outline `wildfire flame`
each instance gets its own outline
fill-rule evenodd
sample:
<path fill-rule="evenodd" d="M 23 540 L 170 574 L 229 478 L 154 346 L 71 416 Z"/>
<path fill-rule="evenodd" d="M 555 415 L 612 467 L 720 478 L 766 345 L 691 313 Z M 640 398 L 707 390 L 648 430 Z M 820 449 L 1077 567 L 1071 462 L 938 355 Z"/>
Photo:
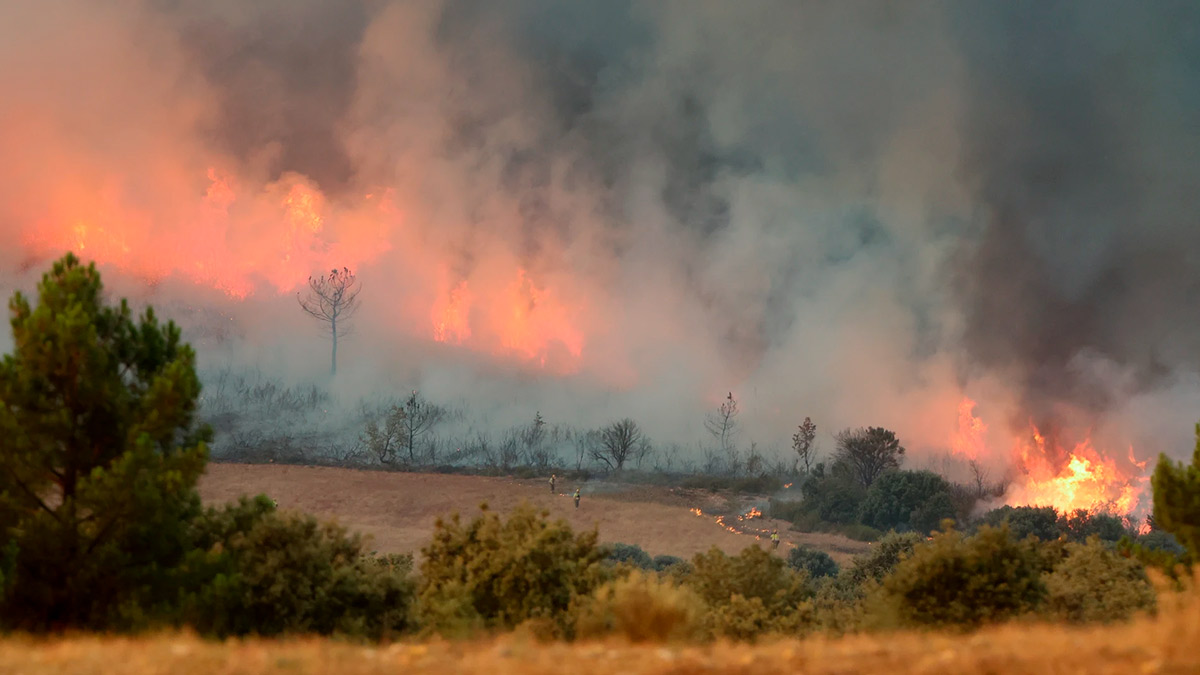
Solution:
<path fill-rule="evenodd" d="M 1051 506 L 1062 512 L 1078 509 L 1103 510 L 1126 516 L 1137 511 L 1147 479 L 1145 474 L 1146 461 L 1137 461 L 1131 446 L 1126 462 L 1096 450 L 1089 434 L 1073 445 L 1064 445 L 1055 438 L 1050 438 L 1030 422 L 1028 437 L 1014 440 L 1011 453 L 1011 463 L 1018 473 L 1017 479 L 1006 489 L 1005 502 L 1010 505 Z M 984 436 L 988 428 L 982 420 L 974 415 L 975 401 L 965 397 L 958 407 L 958 430 L 951 440 L 951 449 L 956 454 L 972 460 L 988 457 Z"/>
<path fill-rule="evenodd" d="M 184 180 L 196 183 L 193 202 L 181 201 L 172 214 L 141 212 L 121 190 L 100 185 L 66 186 L 22 242 L 35 256 L 54 257 L 67 248 L 101 264 L 113 265 L 132 277 L 154 282 L 172 276 L 221 291 L 238 301 L 260 292 L 290 295 L 315 271 L 346 266 L 356 270 L 379 260 L 393 245 L 409 247 L 413 264 L 405 270 L 416 279 L 393 297 L 398 325 L 441 343 L 512 359 L 564 374 L 578 370 L 586 341 L 578 322 L 584 308 L 548 280 L 501 255 L 481 270 L 467 270 L 454 278 L 446 273 L 449 265 L 426 262 L 450 260 L 437 246 L 404 229 L 403 209 L 398 208 L 389 188 L 333 204 L 309 178 L 290 173 L 260 188 L 247 188 L 234 173 L 213 165 L 202 171 L 186 172 Z M 166 218 L 173 219 L 170 226 L 158 222 Z"/>
<path fill-rule="evenodd" d="M 1051 445 L 1038 429 L 1031 425 L 1030 441 L 1017 447 L 1025 482 L 1015 485 L 1007 501 L 1012 504 L 1050 505 L 1061 511 L 1080 509 L 1106 509 L 1122 515 L 1132 514 L 1138 506 L 1146 478 L 1143 473 L 1146 462 L 1136 462 L 1130 451 L 1131 468 L 1122 467 L 1114 458 L 1103 455 L 1095 449 L 1090 438 L 1083 439 L 1068 452 L 1063 453 L 1063 448 Z M 1055 457 L 1064 457 L 1060 464 L 1055 463 Z"/>
<path fill-rule="evenodd" d="M 964 397 L 960 403 L 958 409 L 959 428 L 951 443 L 951 448 L 954 453 L 973 460 L 979 458 L 985 451 L 984 445 L 987 427 L 982 420 L 972 414 L 977 403 L 970 398 Z"/>

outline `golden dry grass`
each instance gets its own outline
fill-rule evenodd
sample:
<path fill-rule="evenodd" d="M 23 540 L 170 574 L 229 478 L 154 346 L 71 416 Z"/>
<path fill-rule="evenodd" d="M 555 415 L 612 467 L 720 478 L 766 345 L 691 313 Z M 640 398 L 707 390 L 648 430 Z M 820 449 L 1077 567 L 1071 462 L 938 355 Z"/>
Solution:
<path fill-rule="evenodd" d="M 351 529 L 373 536 L 374 548 L 383 553 L 415 553 L 432 537 L 434 520 L 456 510 L 468 517 L 474 514 L 480 502 L 487 501 L 494 510 L 505 513 L 524 500 L 550 511 L 552 518 L 564 518 L 577 530 L 598 527 L 602 541 L 637 544 L 652 555 L 669 554 L 688 558 L 715 545 L 731 555 L 750 545 L 765 545 L 765 533 L 756 541 L 753 531 L 778 528 L 784 543 L 779 552 L 785 555 L 791 545 L 802 544 L 829 552 L 840 564 L 869 549 L 868 545 L 836 534 L 794 532 L 786 521 L 757 519 L 745 527 L 751 534 L 731 533 L 715 523 L 710 516 L 697 517 L 689 508 L 712 509 L 711 496 L 703 492 L 652 486 L 623 486 L 584 484 L 580 509 L 575 509 L 569 496 L 577 484 L 564 480 L 558 484 L 557 495 L 550 493 L 545 480 L 439 474 L 355 470 L 342 468 L 252 464 L 210 463 L 198 489 L 208 505 L 236 500 L 239 496 L 265 493 L 277 500 L 281 508 L 301 510 L 324 519 L 332 518 Z"/>
<path fill-rule="evenodd" d="M 350 675 L 398 673 L 562 674 L 681 675 L 718 672 L 763 675 L 778 673 L 848 674 L 853 673 L 989 673 L 1004 674 L 1093 673 L 1200 673 L 1200 602 L 1193 593 L 1184 604 L 1166 609 L 1157 617 L 1139 619 L 1130 624 L 1102 627 L 1073 628 L 1051 625 L 1009 625 L 990 628 L 971 635 L 904 633 L 773 642 L 753 646 L 723 643 L 706 646 L 636 646 L 616 643 L 542 644 L 514 635 L 470 643 L 435 642 L 366 647 L 318 639 L 279 641 L 206 642 L 187 635 L 165 635 L 143 639 L 83 637 L 38 640 L 14 637 L 0 642 L 0 672 L 28 675 L 129 673 L 139 675 L 253 675 L 271 673 L 336 673 Z"/>

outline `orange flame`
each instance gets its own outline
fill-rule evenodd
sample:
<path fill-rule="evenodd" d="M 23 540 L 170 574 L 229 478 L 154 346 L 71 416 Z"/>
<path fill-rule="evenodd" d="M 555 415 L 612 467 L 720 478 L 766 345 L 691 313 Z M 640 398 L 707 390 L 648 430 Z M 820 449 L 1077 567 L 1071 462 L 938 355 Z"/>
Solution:
<path fill-rule="evenodd" d="M 470 337 L 471 333 L 468 316 L 471 300 L 467 281 L 463 280 L 457 285 L 443 298 L 439 299 L 433 310 L 433 319 L 434 325 L 433 336 L 436 341 L 460 344 Z"/>
<path fill-rule="evenodd" d="M 1058 447 L 1047 447 L 1047 439 L 1035 427 L 1031 428 L 1031 442 L 1018 445 L 1017 452 L 1025 481 L 1013 487 L 1007 498 L 1008 503 L 1014 505 L 1021 504 L 1053 506 L 1060 511 L 1079 509 L 1103 509 L 1124 515 L 1132 513 L 1138 506 L 1146 477 L 1137 475 L 1144 470 L 1145 462 L 1137 463 L 1130 451 L 1130 458 L 1136 471 L 1122 468 L 1115 459 L 1103 455 L 1094 448 L 1090 438 L 1086 438 L 1067 453 Z M 1065 455 L 1065 460 L 1056 466 L 1054 457 Z"/>
<path fill-rule="evenodd" d="M 1055 437 L 1049 438 L 1031 422 L 1028 438 L 1014 440 L 1011 452 L 1011 463 L 1020 475 L 1006 490 L 1005 500 L 1008 505 L 1051 506 L 1062 512 L 1078 509 L 1104 510 L 1127 516 L 1137 510 L 1148 478 L 1144 475 L 1146 461 L 1137 461 L 1131 446 L 1127 462 L 1097 451 L 1090 437 L 1086 436 L 1069 450 L 1058 443 Z M 951 449 L 956 454 L 972 460 L 985 458 L 989 455 L 984 438 L 987 427 L 982 420 L 974 415 L 975 401 L 965 397 L 958 406 L 958 430 L 951 440 Z"/>
<path fill-rule="evenodd" d="M 979 417 L 973 415 L 976 402 L 965 396 L 958 406 L 958 416 L 959 426 L 958 431 L 951 442 L 951 448 L 954 453 L 970 459 L 978 459 L 984 451 L 984 436 L 988 428 Z"/>

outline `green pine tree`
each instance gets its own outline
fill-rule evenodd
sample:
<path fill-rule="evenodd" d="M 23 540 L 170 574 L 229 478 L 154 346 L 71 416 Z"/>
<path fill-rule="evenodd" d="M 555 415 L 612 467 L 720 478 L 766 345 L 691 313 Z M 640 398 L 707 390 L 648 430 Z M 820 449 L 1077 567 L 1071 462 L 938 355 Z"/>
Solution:
<path fill-rule="evenodd" d="M 98 271 L 67 253 L 40 282 L 36 307 L 18 292 L 9 303 L 15 349 L 0 360 L 0 553 L 0 568 L 5 571 L 0 620 L 4 626 L 32 630 L 126 627 L 146 619 L 156 603 L 171 601 L 168 569 L 188 551 L 186 522 L 200 511 L 195 485 L 205 466 L 208 430 L 192 423 L 201 386 L 194 369 L 194 353 L 173 323 L 160 324 L 150 308 L 135 320 L 126 301 L 107 305 Z"/>
<path fill-rule="evenodd" d="M 1190 466 L 1172 461 L 1162 454 L 1152 477 L 1154 500 L 1154 520 L 1158 527 L 1174 534 L 1178 541 L 1187 548 L 1193 559 L 1200 559 L 1200 423 L 1196 427 L 1197 442 Z"/>

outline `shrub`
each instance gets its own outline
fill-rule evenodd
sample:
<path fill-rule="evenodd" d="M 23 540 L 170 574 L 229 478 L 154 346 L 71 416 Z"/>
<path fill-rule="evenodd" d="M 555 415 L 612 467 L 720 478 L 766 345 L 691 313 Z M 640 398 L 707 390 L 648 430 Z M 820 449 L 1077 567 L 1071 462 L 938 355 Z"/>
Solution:
<path fill-rule="evenodd" d="M 1161 454 L 1152 477 L 1154 500 L 1153 516 L 1156 523 L 1163 529 L 1174 534 L 1178 540 L 1188 551 L 1193 559 L 1200 558 L 1200 424 L 1196 424 L 1196 443 L 1191 463 L 1185 464 L 1170 460 L 1165 454 Z"/>
<path fill-rule="evenodd" d="M 910 555 L 915 548 L 924 541 L 923 537 L 914 533 L 888 533 L 873 545 L 870 552 L 854 557 L 848 572 L 849 580 L 856 585 L 871 581 L 881 581 L 892 573 L 903 557 Z"/>
<path fill-rule="evenodd" d="M 866 492 L 859 512 L 861 523 L 880 529 L 914 530 L 920 533 L 926 533 L 937 528 L 942 519 L 956 517 L 955 508 L 950 496 L 951 485 L 942 477 L 930 471 L 890 471 L 879 476 Z"/>
<path fill-rule="evenodd" d="M 598 588 L 592 596 L 579 601 L 575 625 L 576 636 L 580 638 L 592 638 L 615 634 L 634 642 L 659 642 L 696 639 L 702 636 L 704 612 L 703 602 L 695 592 L 672 581 L 661 579 L 655 575 L 635 571 L 627 577 L 611 581 Z"/>
<path fill-rule="evenodd" d="M 1142 564 L 1136 560 L 1124 557 L 1110 550 L 1101 543 L 1098 537 L 1093 536 L 1086 544 L 1071 543 L 1066 546 L 1067 556 L 1044 578 L 1048 593 L 1045 612 L 1056 620 L 1075 622 L 1097 621 L 1106 622 L 1129 619 L 1135 611 L 1153 608 L 1155 596 Z"/>
<path fill-rule="evenodd" d="M 428 629 L 445 634 L 465 633 L 480 629 L 510 629 L 530 619 L 547 619 L 565 633 L 569 627 L 568 611 L 574 598 L 588 595 L 609 576 L 603 569 L 604 550 L 598 547 L 596 530 L 576 535 L 564 520 L 548 521 L 548 513 L 524 503 L 515 508 L 506 521 L 482 504 L 480 515 L 465 525 L 455 513 L 450 520 L 437 519 L 431 544 L 424 548 L 418 609 Z"/>
<path fill-rule="evenodd" d="M 780 500 L 772 498 L 768 503 L 767 514 L 770 518 L 783 520 L 794 523 L 804 514 L 808 512 L 807 506 L 803 501 L 795 500 Z"/>
<path fill-rule="evenodd" d="M 1035 541 L 1015 541 L 1007 530 L 984 526 L 974 536 L 966 537 L 952 529 L 936 534 L 931 541 L 915 547 L 911 555 L 900 561 L 893 573 L 883 580 L 874 619 L 886 624 L 938 626 L 976 626 L 986 621 L 1002 621 L 1037 607 L 1045 596 L 1045 588 L 1040 578 L 1041 564 Z"/>
<path fill-rule="evenodd" d="M 654 567 L 653 558 L 638 545 L 621 543 L 609 544 L 609 552 L 605 560 L 610 563 L 617 564 L 626 563 L 644 569 L 651 569 Z"/>
<path fill-rule="evenodd" d="M 1154 530 L 1137 536 L 1135 542 L 1147 550 L 1154 551 L 1161 551 L 1178 556 L 1182 556 L 1186 551 L 1173 534 L 1162 530 Z"/>
<path fill-rule="evenodd" d="M 691 565 L 685 560 L 677 556 L 663 554 L 654 557 L 652 561 L 654 570 L 661 572 L 668 572 L 676 569 L 680 569 L 688 573 L 691 571 Z"/>
<path fill-rule="evenodd" d="M 804 546 L 798 546 L 792 549 L 788 557 L 788 563 L 794 569 L 805 571 L 812 580 L 837 575 L 839 570 L 837 563 L 827 553 Z"/>
<path fill-rule="evenodd" d="M 870 552 L 855 557 L 849 566 L 843 567 L 837 575 L 821 584 L 813 601 L 815 622 L 825 629 L 837 633 L 856 629 L 863 624 L 865 611 L 864 602 L 868 594 L 876 588 L 881 580 L 891 574 L 900 561 L 925 540 L 915 533 L 891 533 L 885 535 L 874 544 Z"/>
<path fill-rule="evenodd" d="M 737 639 L 743 639 L 765 632 L 794 630 L 798 624 L 797 614 L 803 602 L 813 594 L 806 574 L 789 568 L 782 559 L 756 546 L 749 546 L 736 556 L 729 556 L 715 547 L 706 553 L 696 555 L 693 560 L 693 571 L 686 579 L 687 585 L 696 591 L 713 612 L 713 632 Z M 752 624 L 755 628 L 749 633 L 745 631 Z"/>
<path fill-rule="evenodd" d="M 1078 509 L 1070 513 L 1065 513 L 1060 517 L 1059 528 L 1070 540 L 1078 542 L 1086 541 L 1090 536 L 1098 536 L 1102 541 L 1115 542 L 1128 535 L 1136 535 L 1136 533 L 1128 528 L 1122 518 L 1111 514 L 1099 512 L 1092 512 L 1085 509 Z"/>
<path fill-rule="evenodd" d="M 1060 526 L 1059 513 L 1052 507 L 1042 507 L 1024 506 L 1014 507 L 1006 505 L 988 512 L 981 519 L 978 525 L 986 525 L 995 528 L 1007 525 L 1011 536 L 1016 539 L 1023 539 L 1032 535 L 1043 541 L 1049 541 L 1059 538 L 1063 533 Z"/>
<path fill-rule="evenodd" d="M 410 628 L 414 586 L 403 567 L 393 568 L 363 555 L 361 538 L 334 524 L 322 524 L 309 515 L 276 513 L 270 500 L 262 496 L 219 509 L 210 509 L 193 523 L 196 550 L 178 572 L 183 593 L 179 619 L 208 635 L 277 635 L 287 633 L 343 634 L 378 639 L 393 636 Z"/>
<path fill-rule="evenodd" d="M 874 542 L 880 540 L 884 533 L 870 526 L 856 523 L 839 525 L 828 528 L 833 531 L 841 534 L 852 540 L 863 542 Z"/>
<path fill-rule="evenodd" d="M 835 463 L 831 470 L 826 471 L 824 464 L 818 464 L 812 475 L 806 480 L 802 488 L 802 492 L 809 511 L 817 514 L 821 521 L 832 523 L 857 523 L 859 510 L 866 490 L 855 477 L 850 466 L 844 463 Z"/>

